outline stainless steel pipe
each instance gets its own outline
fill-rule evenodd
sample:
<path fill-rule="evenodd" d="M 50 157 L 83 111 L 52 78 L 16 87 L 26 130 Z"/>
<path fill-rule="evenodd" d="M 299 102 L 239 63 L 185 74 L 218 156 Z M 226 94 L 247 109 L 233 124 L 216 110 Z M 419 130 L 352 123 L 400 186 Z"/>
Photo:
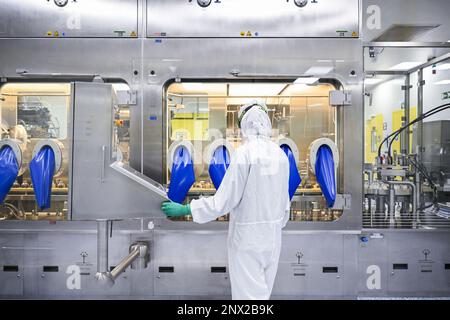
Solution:
<path fill-rule="evenodd" d="M 122 272 L 137 260 L 140 260 L 134 264 L 144 269 L 147 265 L 149 255 L 148 252 L 148 244 L 145 242 L 137 242 L 130 246 L 129 255 L 122 260 L 111 272 L 108 270 L 109 266 L 108 259 L 108 242 L 109 220 L 97 220 L 97 270 L 96 277 L 97 283 L 106 288 L 109 288 L 113 286 L 116 280 Z"/>
<path fill-rule="evenodd" d="M 97 220 L 97 272 L 100 273 L 108 272 L 108 240 L 109 220 Z"/>
<path fill-rule="evenodd" d="M 390 185 L 390 206 L 394 205 L 394 208 L 390 208 L 391 215 L 392 214 L 394 213 L 391 212 L 395 211 L 395 191 L 394 186 L 397 185 L 405 185 L 410 187 L 411 188 L 413 200 L 412 199 L 413 210 L 412 208 L 413 220 L 413 227 L 416 227 L 418 221 L 417 216 L 418 218 L 417 211 L 417 199 L 416 186 L 413 182 L 409 181 L 388 181 L 386 182 Z M 392 189 L 393 191 L 392 193 L 391 191 Z"/>
<path fill-rule="evenodd" d="M 127 268 L 131 265 L 133 261 L 139 257 L 140 253 L 140 252 L 139 248 L 135 248 L 137 249 L 132 250 L 129 255 L 122 260 L 111 272 L 111 277 L 112 275 L 113 280 L 116 280 L 119 275 Z"/>

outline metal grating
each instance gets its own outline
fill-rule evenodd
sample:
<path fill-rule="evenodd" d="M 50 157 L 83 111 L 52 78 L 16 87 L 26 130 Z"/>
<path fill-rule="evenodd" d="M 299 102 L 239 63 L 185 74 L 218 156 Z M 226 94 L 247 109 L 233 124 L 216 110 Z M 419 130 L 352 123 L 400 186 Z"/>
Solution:
<path fill-rule="evenodd" d="M 398 214 L 392 220 L 388 213 L 363 213 L 363 228 L 370 229 L 450 229 L 450 219 L 443 216 L 439 216 L 434 210 L 429 210 L 419 214 L 417 219 L 413 218 L 411 214 Z"/>

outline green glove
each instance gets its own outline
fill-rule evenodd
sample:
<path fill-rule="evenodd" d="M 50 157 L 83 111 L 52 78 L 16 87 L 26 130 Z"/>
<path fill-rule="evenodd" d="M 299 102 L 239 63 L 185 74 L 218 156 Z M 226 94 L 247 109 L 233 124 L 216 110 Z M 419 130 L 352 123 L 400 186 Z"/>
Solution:
<path fill-rule="evenodd" d="M 166 214 L 167 217 L 180 217 L 184 216 L 191 215 L 191 210 L 189 204 L 185 205 L 183 205 L 173 202 L 168 202 L 170 201 L 166 202 L 163 202 L 161 207 L 162 211 Z"/>

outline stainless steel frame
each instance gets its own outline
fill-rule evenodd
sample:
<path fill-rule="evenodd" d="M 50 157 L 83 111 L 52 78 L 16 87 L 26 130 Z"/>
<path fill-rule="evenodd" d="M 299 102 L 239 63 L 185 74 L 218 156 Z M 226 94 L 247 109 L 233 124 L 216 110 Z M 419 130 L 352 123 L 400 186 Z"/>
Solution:
<path fill-rule="evenodd" d="M 424 106 L 424 69 L 433 66 L 450 59 L 450 54 L 445 51 L 441 55 L 430 59 L 426 62 L 419 65 L 403 71 L 383 70 L 365 70 L 365 76 L 385 75 L 390 76 L 405 76 L 405 85 L 401 87 L 405 92 L 404 97 L 405 123 L 409 123 L 410 107 L 411 75 L 417 72 L 417 116 L 422 115 Z M 406 223 L 411 223 L 411 228 L 450 228 L 450 222 L 433 215 L 425 219 L 429 220 L 421 224 L 421 214 L 416 210 L 421 207 L 424 201 L 424 195 L 421 175 L 417 172 L 415 176 L 415 183 L 408 181 L 399 182 L 397 181 L 387 181 L 389 188 L 389 212 L 390 218 L 389 227 L 394 227 L 394 218 L 395 194 L 394 185 L 399 185 L 404 184 L 409 186 L 411 190 L 412 215 L 412 219 Z M 442 49 L 450 48 L 449 43 L 427 43 L 432 47 L 425 47 L 424 43 L 374 42 L 364 44 L 363 49 L 365 53 L 376 47 L 395 49 L 395 48 L 422 49 L 426 48 L 431 49 L 437 48 Z M 419 121 L 417 125 L 415 142 L 416 150 L 409 150 L 410 141 L 409 134 L 405 133 L 400 137 L 402 146 L 401 149 L 405 151 L 404 154 L 416 153 L 420 162 L 423 157 L 423 153 L 425 148 L 423 140 L 423 122 Z M 395 169 L 390 167 L 388 171 L 382 169 L 382 173 L 390 171 L 394 173 Z M 368 223 L 363 223 L 366 227 Z M 372 227 L 372 220 L 370 224 Z"/>

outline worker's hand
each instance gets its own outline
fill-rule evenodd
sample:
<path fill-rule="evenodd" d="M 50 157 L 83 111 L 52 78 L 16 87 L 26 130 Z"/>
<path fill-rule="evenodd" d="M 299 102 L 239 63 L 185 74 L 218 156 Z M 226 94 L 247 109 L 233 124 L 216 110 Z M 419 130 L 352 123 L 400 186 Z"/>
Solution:
<path fill-rule="evenodd" d="M 166 202 L 163 202 L 161 207 L 162 211 L 166 214 L 167 217 L 180 217 L 184 216 L 191 215 L 191 210 L 189 204 L 185 205 L 183 205 L 173 202 L 168 202 L 170 201 Z"/>

